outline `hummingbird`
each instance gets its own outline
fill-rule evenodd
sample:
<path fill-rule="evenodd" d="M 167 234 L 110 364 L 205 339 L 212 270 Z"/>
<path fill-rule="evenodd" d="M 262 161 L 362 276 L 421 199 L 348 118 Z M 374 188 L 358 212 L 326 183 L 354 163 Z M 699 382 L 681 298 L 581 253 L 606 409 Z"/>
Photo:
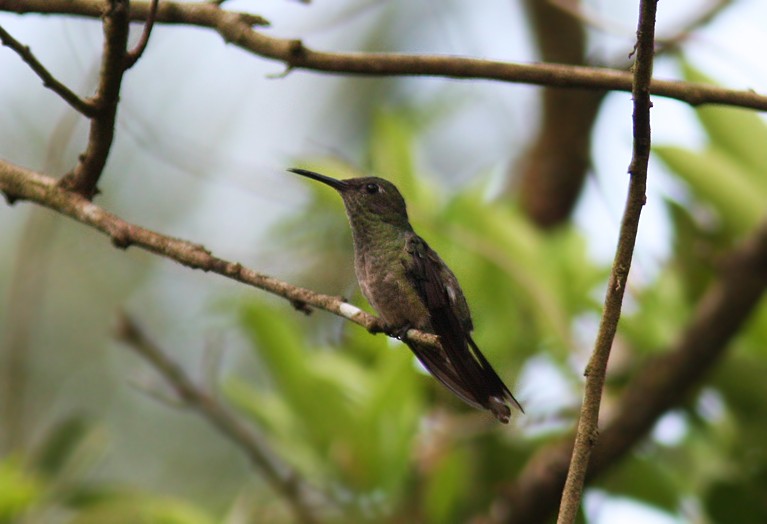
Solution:
<path fill-rule="evenodd" d="M 511 413 L 509 404 L 525 413 L 521 406 L 481 352 L 472 338 L 473 324 L 469 308 L 457 278 L 435 251 L 414 231 L 409 221 L 405 201 L 395 185 L 380 177 L 364 177 L 339 180 L 308 170 L 292 168 L 288 171 L 320 182 L 336 190 L 342 198 L 352 231 L 356 275 L 361 292 L 378 314 L 384 325 L 383 331 L 404 341 L 428 372 L 466 403 L 476 408 L 488 410 L 502 423 L 508 423 Z M 440 348 L 408 339 L 405 334 L 412 328 L 438 336 Z"/>

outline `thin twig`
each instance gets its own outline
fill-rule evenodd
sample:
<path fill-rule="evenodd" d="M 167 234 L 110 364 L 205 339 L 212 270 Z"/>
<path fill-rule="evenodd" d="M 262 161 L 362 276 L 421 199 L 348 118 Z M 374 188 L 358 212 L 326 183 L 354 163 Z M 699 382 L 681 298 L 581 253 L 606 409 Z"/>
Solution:
<path fill-rule="evenodd" d="M 248 457 L 257 470 L 262 473 L 274 490 L 284 497 L 300 522 L 307 523 L 318 522 L 302 495 L 298 473 L 287 466 L 276 462 L 276 454 L 270 450 L 264 441 L 245 426 L 222 405 L 204 391 L 197 387 L 178 364 L 170 359 L 138 326 L 134 320 L 124 312 L 119 313 L 116 331 L 117 337 L 151 364 L 173 388 L 183 402 L 197 411 L 246 453 Z"/>
<path fill-rule="evenodd" d="M 283 62 L 291 70 L 303 69 L 329 73 L 369 76 L 434 76 L 464 79 L 481 79 L 564 88 L 606 90 L 632 92 L 633 75 L 624 71 L 602 68 L 555 64 L 521 64 L 444 55 L 417 55 L 390 53 L 337 53 L 316 51 L 306 46 L 299 40 L 271 37 L 251 28 L 255 25 L 268 25 L 268 21 L 256 15 L 225 10 L 207 2 L 162 2 L 158 9 L 156 22 L 172 24 L 186 24 L 215 29 L 226 41 L 260 56 Z M 718 104 L 767 111 L 767 96 L 758 94 L 752 90 L 732 90 L 706 84 L 655 79 L 650 86 L 651 94 L 675 99 L 694 106 L 705 104 Z M 0 10 L 19 12 L 57 13 L 91 17 L 100 17 L 101 2 L 90 0 L 0 0 Z M 133 20 L 146 21 L 150 6 L 148 2 L 133 2 L 130 15 Z"/>
<path fill-rule="evenodd" d="M 22 44 L 10 35 L 5 29 L 0 26 L 0 40 L 4 46 L 8 47 L 18 54 L 21 58 L 43 82 L 44 86 L 50 89 L 57 94 L 74 109 L 84 115 L 89 117 L 95 114 L 95 106 L 92 102 L 84 100 L 53 76 L 32 53 L 29 47 Z"/>
<path fill-rule="evenodd" d="M 646 183 L 651 141 L 650 122 L 650 111 L 651 105 L 649 89 L 652 73 L 654 53 L 654 36 L 657 0 L 641 0 L 637 37 L 637 48 L 634 72 L 634 86 L 632 91 L 634 103 L 633 152 L 629 168 L 630 178 L 628 195 L 620 230 L 618 243 L 606 294 L 604 309 L 594 350 L 587 366 L 585 392 L 575 439 L 574 447 L 559 511 L 557 524 L 573 524 L 577 518 L 592 450 L 598 439 L 599 412 L 608 360 L 620 317 L 623 297 L 630 268 L 642 209 L 646 199 Z"/>
<path fill-rule="evenodd" d="M 104 47 L 97 91 L 92 101 L 98 112 L 92 117 L 87 146 L 74 170 L 63 177 L 60 183 L 63 188 L 76 192 L 91 200 L 98 191 L 97 184 L 103 172 L 112 145 L 120 90 L 124 71 L 130 19 L 129 14 L 130 9 L 128 0 L 110 0 L 107 9 L 103 16 Z"/>
<path fill-rule="evenodd" d="M 720 13 L 731 6 L 735 0 L 712 0 L 709 4 L 702 9 L 693 11 L 693 18 L 687 22 L 683 28 L 672 35 L 667 37 L 656 38 L 656 54 L 670 50 L 676 50 L 689 39 L 690 35 L 696 30 L 707 25 L 717 18 Z"/>
<path fill-rule="evenodd" d="M 148 43 L 156 18 L 156 16 L 159 0 L 151 0 L 150 7 L 141 37 L 139 41 L 133 49 L 126 54 L 124 69 L 126 70 L 131 68 L 138 60 L 142 55 Z"/>

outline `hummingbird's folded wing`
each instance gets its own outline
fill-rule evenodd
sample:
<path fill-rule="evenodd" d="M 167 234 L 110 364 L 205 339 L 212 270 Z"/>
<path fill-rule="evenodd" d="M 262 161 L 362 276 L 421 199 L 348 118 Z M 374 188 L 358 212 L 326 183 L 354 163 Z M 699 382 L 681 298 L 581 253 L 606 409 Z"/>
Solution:
<path fill-rule="evenodd" d="M 408 278 L 419 294 L 429 312 L 431 324 L 435 332 L 439 337 L 448 365 L 452 368 L 464 394 L 459 396 L 465 400 L 467 395 L 477 401 L 482 407 L 491 411 L 501 422 L 507 422 L 511 413 L 505 402 L 509 401 L 521 409 L 521 407 L 492 367 L 481 353 L 470 337 L 471 319 L 457 280 L 451 271 L 423 239 L 412 233 L 406 244 L 406 249 L 409 256 L 406 263 L 406 271 Z"/>

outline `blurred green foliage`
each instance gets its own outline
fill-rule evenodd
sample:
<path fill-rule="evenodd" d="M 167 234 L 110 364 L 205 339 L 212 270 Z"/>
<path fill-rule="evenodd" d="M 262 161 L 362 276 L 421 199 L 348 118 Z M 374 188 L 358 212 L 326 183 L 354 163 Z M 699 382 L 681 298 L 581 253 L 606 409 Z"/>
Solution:
<path fill-rule="evenodd" d="M 59 522 L 74 524 L 211 524 L 216 521 L 202 509 L 189 502 L 139 491 L 132 487 L 115 485 L 98 478 L 98 464 L 104 452 L 105 443 L 100 429 L 88 420 L 74 417 L 63 421 L 50 430 L 46 439 L 26 457 L 9 456 L 0 461 L 0 523 L 53 524 Z"/>
<path fill-rule="evenodd" d="M 434 381 L 416 372 L 406 349 L 344 322 L 330 344 L 301 331 L 302 318 L 254 301 L 242 307 L 241 321 L 273 383 L 269 387 L 234 381 L 227 388 L 231 398 L 263 429 L 288 461 L 344 508 L 342 514 L 377 521 L 463 522 L 490 501 L 497 481 L 514 478 L 536 446 L 562 435 L 562 429 L 537 437 L 534 409 L 510 432 L 489 422 L 441 392 Z M 477 341 L 511 384 L 530 357 L 546 351 L 563 380 L 578 381 L 579 368 L 572 363 L 573 352 L 588 350 L 573 332 L 580 319 L 600 313 L 599 292 L 609 269 L 589 259 L 586 239 L 572 227 L 544 234 L 530 225 L 512 204 L 493 199 L 490 177 L 477 177 L 474 184 L 455 193 L 416 169 L 413 151 L 416 137 L 407 115 L 382 110 L 374 121 L 365 171 L 391 179 L 405 195 L 414 227 L 450 263 L 462 283 L 474 312 Z M 652 438 L 598 481 L 596 487 L 611 495 L 634 499 L 681 518 L 698 512 L 715 522 L 732 522 L 731 504 L 738 504 L 738 522 L 765 521 L 765 454 L 767 390 L 759 387 L 766 338 L 763 306 L 739 339 L 710 387 L 669 417 L 678 427 L 676 438 Z M 651 281 L 630 290 L 631 305 L 620 325 L 621 360 L 628 375 L 650 354 L 665 351 L 678 335 L 716 272 L 716 258 L 763 219 L 767 194 L 763 172 L 766 160 L 748 137 L 767 136 L 767 126 L 751 112 L 705 107 L 696 112 L 710 141 L 702 152 L 657 145 L 654 152 L 691 190 L 686 199 L 666 201 L 673 230 L 673 253 Z M 297 228 L 302 251 L 316 253 L 306 269 L 316 283 L 327 277 L 349 288 L 354 279 L 350 264 L 339 277 L 335 259 L 351 259 L 351 242 L 339 197 L 325 187 L 308 183 L 311 200 L 304 213 L 290 219 L 290 228 Z M 330 159 L 312 161 L 308 167 L 344 178 L 355 173 Z M 623 382 L 612 380 L 607 397 L 619 394 Z M 750 373 L 732 375 L 746 358 Z M 555 416 L 572 421 L 573 414 L 564 410 Z M 701 79 L 688 67 L 689 79 Z M 365 302 L 356 293 L 353 302 Z"/>
<path fill-rule="evenodd" d="M 415 151 L 419 132 L 408 112 L 379 110 L 372 124 L 364 171 L 393 180 L 406 198 L 413 226 L 451 266 L 461 282 L 474 314 L 476 341 L 529 410 L 509 427 L 500 426 L 489 415 L 468 409 L 419 369 L 407 347 L 318 311 L 310 321 L 281 302 L 271 302 L 254 293 L 231 308 L 262 380 L 253 381 L 235 368 L 222 387 L 225 397 L 264 437 L 274 451 L 318 493 L 317 511 L 327 522 L 465 522 L 478 514 L 486 514 L 502 483 L 514 480 L 537 449 L 569 433 L 575 418 L 576 394 L 552 407 L 538 397 L 548 384 L 535 382 L 542 354 L 557 380 L 580 390 L 583 358 L 589 349 L 609 268 L 589 258 L 587 238 L 573 226 L 543 233 L 528 223 L 513 203 L 494 198 L 492 176 L 480 174 L 458 192 L 418 169 Z M 767 127 L 760 117 L 745 111 L 706 107 L 695 111 L 709 140 L 701 151 L 659 144 L 653 152 L 690 191 L 681 198 L 666 202 L 673 235 L 671 255 L 648 281 L 631 287 L 615 350 L 617 369 L 612 371 L 606 394 L 608 402 L 618 396 L 628 377 L 650 356 L 665 351 L 679 335 L 716 272 L 720 256 L 764 219 L 767 199 Z M 601 492 L 642 502 L 681 519 L 717 523 L 767 523 L 767 388 L 761 382 L 767 371 L 767 305 L 754 314 L 709 383 L 667 418 L 678 427 L 671 437 L 659 430 L 595 484 Z M 134 523 L 192 524 L 291 521 L 289 512 L 273 510 L 282 503 L 262 484 L 242 487 L 225 511 L 212 512 L 200 501 L 161 495 L 103 481 L 97 474 L 109 437 L 89 419 L 73 417 L 60 423 L 26 456 L 7 456 L 0 463 L 0 522 Z M 305 183 L 309 199 L 303 210 L 277 226 L 272 241 L 305 265 L 299 280 L 323 292 L 343 294 L 355 289 L 349 228 L 338 195 L 322 185 Z M 333 159 L 313 159 L 307 166 L 343 179 L 357 173 Z M 702 82 L 701 75 L 687 66 L 687 78 Z M 356 290 L 348 299 L 367 308 Z"/>

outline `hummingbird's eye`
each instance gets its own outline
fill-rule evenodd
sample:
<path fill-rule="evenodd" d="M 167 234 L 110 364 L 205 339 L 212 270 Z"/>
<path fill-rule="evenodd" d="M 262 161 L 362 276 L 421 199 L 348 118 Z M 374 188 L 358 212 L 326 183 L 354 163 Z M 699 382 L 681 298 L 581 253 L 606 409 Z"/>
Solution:
<path fill-rule="evenodd" d="M 377 184 L 373 183 L 369 183 L 364 186 L 365 191 L 369 194 L 374 194 L 379 192 L 380 188 Z"/>

